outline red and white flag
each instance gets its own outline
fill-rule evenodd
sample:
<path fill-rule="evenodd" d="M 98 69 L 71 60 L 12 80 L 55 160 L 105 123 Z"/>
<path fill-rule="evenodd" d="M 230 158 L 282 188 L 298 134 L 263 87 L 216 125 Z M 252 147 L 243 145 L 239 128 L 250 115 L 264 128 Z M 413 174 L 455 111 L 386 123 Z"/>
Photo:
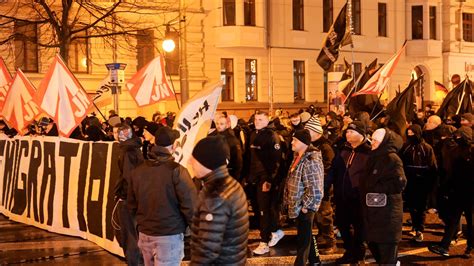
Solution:
<path fill-rule="evenodd" d="M 158 56 L 140 70 L 127 82 L 126 86 L 139 107 L 143 106 L 150 105 L 171 97 L 174 95 L 171 89 L 171 86 L 166 74 L 164 58 L 162 56 Z"/>
<path fill-rule="evenodd" d="M 45 77 L 41 82 L 38 91 L 38 104 L 42 110 L 52 118 L 57 124 L 60 135 L 65 137 L 69 136 L 72 132 L 81 122 L 87 114 L 87 110 L 91 107 L 92 103 L 87 94 L 79 82 L 67 67 L 67 66 L 58 54 L 54 60 Z"/>
<path fill-rule="evenodd" d="M 378 69 L 376 73 L 370 78 L 360 90 L 352 94 L 352 97 L 359 95 L 366 94 L 372 94 L 376 95 L 382 92 L 386 87 L 394 70 L 395 69 L 402 54 L 405 48 L 406 42 L 402 47 L 396 54 L 392 56 L 388 62 Z"/>
<path fill-rule="evenodd" d="M 4 104 L 5 100 L 5 98 L 9 90 L 10 85 L 12 81 L 12 77 L 7 68 L 4 62 L 3 58 L 0 57 L 0 110 L 1 110 Z"/>
<path fill-rule="evenodd" d="M 33 85 L 23 73 L 20 69 L 18 69 L 14 79 L 6 96 L 2 112 L 3 117 L 8 121 L 10 126 L 14 127 L 21 135 L 23 135 L 27 127 L 35 118 L 40 112 L 38 105 L 33 98 L 36 93 L 36 90 Z"/>

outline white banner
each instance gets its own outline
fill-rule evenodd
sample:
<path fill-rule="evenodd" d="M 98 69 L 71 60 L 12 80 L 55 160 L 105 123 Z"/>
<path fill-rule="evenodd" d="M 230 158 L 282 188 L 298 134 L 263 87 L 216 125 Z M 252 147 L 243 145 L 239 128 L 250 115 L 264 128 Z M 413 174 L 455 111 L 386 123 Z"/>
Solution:
<path fill-rule="evenodd" d="M 187 167 L 189 158 L 196 143 L 203 138 L 206 137 L 209 130 L 217 108 L 218 102 L 222 89 L 222 82 L 203 90 L 190 99 L 188 101 L 182 108 L 175 119 L 174 128 L 180 132 L 180 137 L 178 140 L 178 146 L 174 155 L 176 161 L 185 167 Z"/>
<path fill-rule="evenodd" d="M 87 142 L 64 138 L 54 137 L 19 137 L 8 139 L 0 137 L 0 212 L 15 221 L 31 225 L 53 232 L 84 238 L 119 256 L 123 256 L 123 252 L 114 236 L 111 220 L 114 206 L 114 187 L 119 177 L 119 170 L 117 165 L 118 144 L 113 142 Z"/>

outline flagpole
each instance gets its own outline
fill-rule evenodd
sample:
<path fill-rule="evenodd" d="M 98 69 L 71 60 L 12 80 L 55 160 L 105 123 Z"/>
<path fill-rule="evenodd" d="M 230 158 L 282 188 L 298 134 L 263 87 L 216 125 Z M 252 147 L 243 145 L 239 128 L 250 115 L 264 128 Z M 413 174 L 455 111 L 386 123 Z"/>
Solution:
<path fill-rule="evenodd" d="M 458 109 L 457 107 L 456 115 L 458 115 L 461 107 L 461 105 L 464 99 L 465 95 L 465 88 L 467 81 L 469 81 L 468 77 L 466 76 L 465 82 L 464 82 L 462 95 L 460 100 L 458 104 Z"/>
<path fill-rule="evenodd" d="M 174 96 L 178 109 L 179 110 L 180 110 L 180 106 L 176 93 L 174 86 L 173 79 L 172 81 L 172 77 L 169 73 L 168 68 L 168 63 L 167 65 L 165 61 L 165 71 L 169 78 L 171 85 L 171 87 L 173 91 Z M 163 54 L 160 55 L 163 56 Z M 165 57 L 166 59 L 166 56 Z"/>
<path fill-rule="evenodd" d="M 352 0 L 348 0 L 347 3 L 347 9 L 346 14 L 348 14 L 349 20 L 349 27 L 350 31 L 351 39 L 352 41 L 353 30 L 352 10 Z M 354 80 L 355 74 L 355 67 L 354 63 L 355 59 L 354 51 L 354 47 L 353 40 L 351 43 L 351 59 L 352 61 L 351 68 L 353 80 Z M 355 87 L 353 87 L 349 92 L 345 100 L 348 100 L 347 104 L 347 108 L 348 107 L 350 103 L 350 99 L 349 98 L 352 91 Z M 344 101 L 343 105 L 345 103 Z"/>
<path fill-rule="evenodd" d="M 107 119 L 104 115 L 100 110 L 94 101 L 92 101 L 93 104 L 96 109 L 104 120 L 109 126 L 114 126 L 110 124 Z"/>

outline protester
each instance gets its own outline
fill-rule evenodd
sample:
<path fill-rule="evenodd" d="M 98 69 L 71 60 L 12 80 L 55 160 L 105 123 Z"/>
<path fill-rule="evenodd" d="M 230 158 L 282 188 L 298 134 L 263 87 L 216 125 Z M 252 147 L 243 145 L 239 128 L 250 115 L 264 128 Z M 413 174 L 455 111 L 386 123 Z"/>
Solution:
<path fill-rule="evenodd" d="M 115 187 L 116 210 L 118 214 L 118 227 L 115 232 L 120 245 L 123 248 L 126 261 L 128 265 L 138 265 L 143 264 L 143 259 L 137 244 L 138 240 L 138 234 L 136 230 L 136 220 L 128 208 L 127 196 L 129 184 L 132 177 L 132 171 L 141 164 L 143 163 L 144 159 L 140 149 L 142 143 L 140 138 L 134 136 L 132 128 L 128 124 L 123 124 L 118 127 L 119 152 L 118 157 L 119 180 Z"/>
<path fill-rule="evenodd" d="M 437 179 L 437 164 L 433 148 L 422 139 L 422 130 L 419 125 L 415 124 L 406 129 L 407 141 L 401 149 L 400 156 L 403 162 L 404 169 L 407 180 L 407 186 L 405 191 L 407 206 L 410 212 L 415 235 L 413 239 L 418 242 L 423 242 L 423 236 L 424 226 L 429 195 L 433 189 Z"/>
<path fill-rule="evenodd" d="M 168 127 L 162 127 L 156 131 L 154 141 L 155 145 L 150 149 L 149 159 L 135 170 L 130 181 L 128 192 L 128 206 L 132 214 L 136 215 L 139 238 L 138 245 L 143 255 L 145 265 L 179 265 L 184 256 L 184 234 L 186 227 L 190 225 L 197 196 L 196 189 L 187 169 L 175 162 L 172 154 L 176 147 L 176 141 L 179 136 L 179 132 Z"/>
<path fill-rule="evenodd" d="M 361 121 L 355 121 L 350 123 L 346 131 L 346 136 L 347 142 L 342 150 L 338 152 L 334 160 L 327 179 L 325 186 L 333 185 L 336 208 L 336 224 L 341 234 L 345 251 L 343 256 L 335 261 L 340 264 L 364 262 L 366 248 L 364 241 L 361 199 L 359 188 L 360 180 L 365 177 L 365 172 L 370 150 L 370 146 L 367 142 L 366 135 L 366 127 Z"/>
<path fill-rule="evenodd" d="M 227 120 L 224 116 L 220 116 L 216 122 L 216 129 L 219 135 L 223 135 L 230 150 L 230 158 L 229 163 L 227 166 L 229 170 L 229 174 L 233 177 L 240 182 L 241 178 L 241 173 L 243 162 L 243 158 L 241 145 L 239 141 L 235 135 L 233 130 L 229 126 L 229 124 Z"/>
<path fill-rule="evenodd" d="M 259 216 L 259 224 L 261 241 L 259 245 L 253 252 L 258 255 L 262 255 L 269 252 L 269 247 L 275 246 L 284 235 L 283 231 L 278 229 L 279 215 L 279 207 L 274 199 L 278 194 L 276 179 L 281 158 L 281 152 L 280 139 L 273 129 L 269 125 L 269 120 L 268 113 L 264 112 L 257 112 L 254 117 L 255 129 L 251 134 L 249 144 L 250 160 L 248 160 L 249 174 L 247 181 L 255 193 L 252 197 L 252 208 L 255 214 Z"/>
<path fill-rule="evenodd" d="M 315 222 L 318 228 L 317 243 L 321 254 L 332 254 L 336 249 L 336 241 L 333 228 L 333 217 L 332 198 L 333 190 L 332 186 L 328 186 L 324 191 L 324 197 L 323 197 L 319 208 L 315 215 Z M 324 171 L 324 180 L 327 180 L 327 176 L 332 164 L 335 154 L 330 143 L 323 135 L 323 131 L 318 116 L 312 116 L 305 126 L 305 129 L 309 130 L 311 138 L 311 145 L 321 152 Z"/>
<path fill-rule="evenodd" d="M 292 149 L 295 154 L 288 176 L 286 186 L 285 201 L 288 207 L 288 212 L 289 218 L 297 219 L 297 253 L 294 265 L 305 266 L 308 261 L 311 265 L 321 262 L 317 248 L 317 244 L 312 234 L 312 227 L 315 214 L 318 210 L 323 196 L 323 187 L 324 173 L 321 152 L 311 145 L 311 137 L 308 129 L 302 129 L 295 132 L 293 136 Z"/>
<path fill-rule="evenodd" d="M 360 184 L 363 207 L 364 226 L 369 249 L 378 264 L 384 265 L 388 264 L 393 265 L 397 264 L 398 250 L 398 243 L 400 242 L 402 234 L 403 210 L 402 192 L 406 184 L 406 179 L 403 168 L 403 164 L 397 153 L 401 149 L 403 142 L 401 136 L 386 128 L 381 128 L 374 131 L 372 138 L 372 149 L 366 165 L 365 174 L 364 178 L 360 178 Z"/>
<path fill-rule="evenodd" d="M 203 182 L 203 188 L 200 192 L 192 223 L 191 254 L 191 265 L 245 265 L 247 254 L 247 243 L 249 228 L 247 200 L 243 189 L 239 183 L 229 175 L 226 163 L 229 157 L 229 150 L 222 136 L 211 136 L 200 140 L 194 148 L 190 162 L 197 179 Z"/>
<path fill-rule="evenodd" d="M 297 130 L 305 128 L 301 121 L 301 118 L 299 113 L 294 113 L 289 117 L 291 122 L 292 129 L 291 133 L 293 133 Z"/>

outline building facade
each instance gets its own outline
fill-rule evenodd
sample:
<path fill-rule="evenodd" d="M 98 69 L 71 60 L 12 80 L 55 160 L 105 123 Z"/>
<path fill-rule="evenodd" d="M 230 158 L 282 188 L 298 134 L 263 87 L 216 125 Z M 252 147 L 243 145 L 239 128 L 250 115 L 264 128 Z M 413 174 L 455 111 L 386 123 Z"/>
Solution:
<path fill-rule="evenodd" d="M 313 104 L 325 106 L 328 91 L 327 84 L 332 75 L 323 72 L 316 60 L 327 32 L 347 0 L 211 0 L 207 1 L 187 0 L 168 0 L 174 8 L 142 20 L 150 26 L 134 38 L 125 39 L 118 37 L 116 42 L 126 42 L 136 49 L 121 50 L 121 45 L 116 46 L 118 50 L 105 49 L 102 39 L 89 39 L 86 44 L 74 44 L 76 51 L 70 64 L 79 80 L 88 91 L 94 91 L 108 72 L 104 65 L 114 60 L 127 64 L 126 79 L 135 73 L 137 69 L 162 51 L 161 44 L 164 37 L 173 36 L 185 43 L 186 49 L 178 49 L 185 61 L 176 61 L 177 54 L 168 54 L 168 66 L 175 89 L 180 97 L 179 67 L 186 66 L 190 97 L 203 88 L 220 80 L 225 83 L 219 108 L 246 118 L 253 109 L 277 108 L 281 107 L 292 111 Z M 382 98 L 390 99 L 394 97 L 397 90 L 405 88 L 413 76 L 423 75 L 424 81 L 418 88 L 418 97 L 426 102 L 440 103 L 441 99 L 434 92 L 434 80 L 451 88 L 450 77 L 454 74 L 469 75 L 474 63 L 474 0 L 352 0 L 353 46 L 342 47 L 334 72 L 341 71 L 344 57 L 348 62 L 353 62 L 356 75 L 368 64 L 377 58 L 379 64 L 383 64 L 407 41 L 406 49 Z M 33 48 L 30 42 L 13 41 L 0 45 L 0 54 L 6 61 L 11 72 L 18 65 L 25 71 L 34 84 L 38 84 L 48 67 L 55 50 L 42 47 Z M 124 90 L 120 96 L 120 115 L 125 116 L 143 115 L 149 119 L 154 111 L 177 110 L 176 101 L 167 101 L 151 107 L 138 108 L 128 94 Z M 1 33 L 23 29 L 14 26 L 9 28 L 2 28 Z M 82 66 L 81 55 L 85 55 L 87 64 Z M 48 34 L 36 29 L 38 37 Z M 0 8 L 8 7 L 8 2 L 2 2 Z M 180 19 L 184 24 L 178 27 Z M 84 45 L 87 50 L 81 54 Z M 113 107 L 108 105 L 104 111 Z M 19 60 L 28 63 L 22 65 Z M 37 60 L 30 59 L 36 55 Z"/>

